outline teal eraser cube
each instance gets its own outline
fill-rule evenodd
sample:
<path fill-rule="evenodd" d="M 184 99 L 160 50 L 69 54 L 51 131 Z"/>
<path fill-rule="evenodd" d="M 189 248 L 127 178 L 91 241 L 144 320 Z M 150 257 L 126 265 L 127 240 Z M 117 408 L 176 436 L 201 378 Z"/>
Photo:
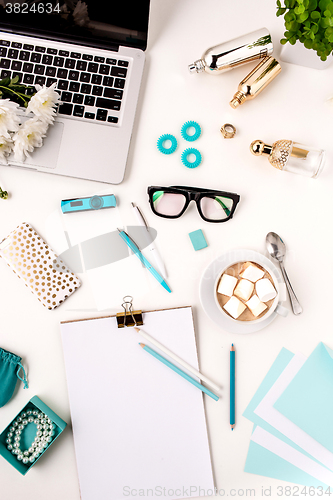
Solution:
<path fill-rule="evenodd" d="M 19 472 L 24 475 L 29 471 L 44 454 L 63 431 L 67 424 L 42 401 L 36 396 L 34 396 L 7 426 L 0 435 L 0 455 L 8 462 Z M 51 442 L 49 444 L 32 463 L 25 464 L 17 459 L 16 455 L 13 454 L 7 449 L 6 438 L 13 421 L 24 411 L 25 412 L 28 410 L 37 410 L 47 415 L 54 425 L 54 435 Z M 37 428 L 35 423 L 33 422 L 27 424 L 22 432 L 21 441 L 24 449 L 28 449 L 36 436 Z"/>
<path fill-rule="evenodd" d="M 189 236 L 190 238 L 195 251 L 202 249 L 206 247 L 207 247 L 207 243 L 201 229 L 189 233 Z"/>

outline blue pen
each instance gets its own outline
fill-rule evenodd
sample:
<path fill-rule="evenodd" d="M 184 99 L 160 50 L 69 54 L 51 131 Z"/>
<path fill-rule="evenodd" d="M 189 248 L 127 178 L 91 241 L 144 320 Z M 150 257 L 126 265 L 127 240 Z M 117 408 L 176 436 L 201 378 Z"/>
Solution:
<path fill-rule="evenodd" d="M 118 229 L 120 236 L 127 245 L 135 254 L 139 258 L 142 263 L 151 273 L 158 282 L 171 294 L 171 290 L 163 278 L 154 268 L 150 263 L 143 255 L 136 243 L 132 239 L 125 231 Z"/>

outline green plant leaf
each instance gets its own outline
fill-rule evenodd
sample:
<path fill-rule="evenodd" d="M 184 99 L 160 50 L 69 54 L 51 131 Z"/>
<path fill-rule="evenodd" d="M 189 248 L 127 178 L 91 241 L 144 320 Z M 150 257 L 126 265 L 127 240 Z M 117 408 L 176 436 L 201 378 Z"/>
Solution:
<path fill-rule="evenodd" d="M 319 26 L 323 28 L 326 28 L 330 26 L 329 22 L 329 18 L 325 17 L 322 17 L 319 23 Z"/>
<path fill-rule="evenodd" d="M 7 77 L 0 81 L 0 85 L 3 86 L 8 86 L 10 82 L 10 78 Z"/>
<path fill-rule="evenodd" d="M 321 55 L 320 58 L 322 61 L 326 61 L 327 60 L 327 56 L 325 55 Z"/>
<path fill-rule="evenodd" d="M 284 45 L 289 41 L 286 39 L 281 39 L 280 42 L 283 46 Z"/>
<path fill-rule="evenodd" d="M 319 28 L 318 25 L 314 24 L 315 25 L 312 25 L 311 29 L 312 33 L 316 34 L 317 33 Z"/>
<path fill-rule="evenodd" d="M 304 42 L 304 46 L 308 49 L 312 49 L 313 48 L 313 44 L 312 40 L 307 40 Z"/>
<path fill-rule="evenodd" d="M 320 0 L 319 2 L 319 6 L 322 11 L 324 11 L 328 8 L 327 7 L 331 1 L 332 0 Z"/>
<path fill-rule="evenodd" d="M 290 11 L 285 14 L 284 18 L 286 22 L 291 22 L 296 19 L 296 16 L 294 12 L 292 11 Z"/>
<path fill-rule="evenodd" d="M 297 40 L 296 36 L 292 36 L 289 40 L 289 42 L 291 45 L 295 45 Z"/>
<path fill-rule="evenodd" d="M 316 20 L 314 19 L 319 19 L 321 18 L 321 14 L 317 11 L 312 11 L 311 14 L 311 19 Z"/>
<path fill-rule="evenodd" d="M 289 31 L 297 32 L 299 24 L 295 21 L 290 22 L 286 23 L 285 22 L 285 26 L 288 30 Z"/>
<path fill-rule="evenodd" d="M 278 17 L 284 14 L 286 10 L 287 9 L 282 8 L 280 9 L 278 9 L 276 13 L 277 18 Z"/>
<path fill-rule="evenodd" d="M 276 2 L 278 7 L 281 8 L 281 4 L 280 0 L 276 0 L 278 1 Z"/>
<path fill-rule="evenodd" d="M 317 0 L 310 0 L 309 3 L 308 10 L 310 11 L 314 11 L 317 7 L 318 3 Z"/>
<path fill-rule="evenodd" d="M 300 21 L 302 23 L 307 20 L 309 16 L 309 12 L 305 12 L 301 14 L 300 14 L 297 19 L 297 21 Z"/>

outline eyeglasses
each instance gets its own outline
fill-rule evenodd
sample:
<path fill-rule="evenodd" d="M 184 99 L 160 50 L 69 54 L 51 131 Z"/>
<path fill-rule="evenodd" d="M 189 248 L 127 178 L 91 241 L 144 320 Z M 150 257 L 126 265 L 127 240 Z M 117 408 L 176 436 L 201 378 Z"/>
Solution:
<path fill-rule="evenodd" d="M 196 202 L 197 208 L 200 215 L 205 221 L 214 223 L 225 222 L 232 218 L 240 198 L 238 194 L 219 191 L 183 186 L 174 186 L 168 187 L 152 186 L 148 188 L 149 201 L 152 211 L 158 216 L 172 219 L 180 217 L 185 211 L 192 200 Z"/>

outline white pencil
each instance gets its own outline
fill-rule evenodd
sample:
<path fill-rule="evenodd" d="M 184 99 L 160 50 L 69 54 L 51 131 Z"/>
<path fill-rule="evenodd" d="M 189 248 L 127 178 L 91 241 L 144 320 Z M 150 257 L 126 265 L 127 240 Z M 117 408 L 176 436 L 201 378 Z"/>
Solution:
<path fill-rule="evenodd" d="M 139 333 L 146 339 L 157 347 L 162 351 L 188 370 L 200 379 L 205 382 L 217 391 L 220 391 L 220 387 L 213 382 L 190 365 L 163 345 L 158 341 L 147 333 L 140 329 L 135 327 L 135 330 Z"/>

